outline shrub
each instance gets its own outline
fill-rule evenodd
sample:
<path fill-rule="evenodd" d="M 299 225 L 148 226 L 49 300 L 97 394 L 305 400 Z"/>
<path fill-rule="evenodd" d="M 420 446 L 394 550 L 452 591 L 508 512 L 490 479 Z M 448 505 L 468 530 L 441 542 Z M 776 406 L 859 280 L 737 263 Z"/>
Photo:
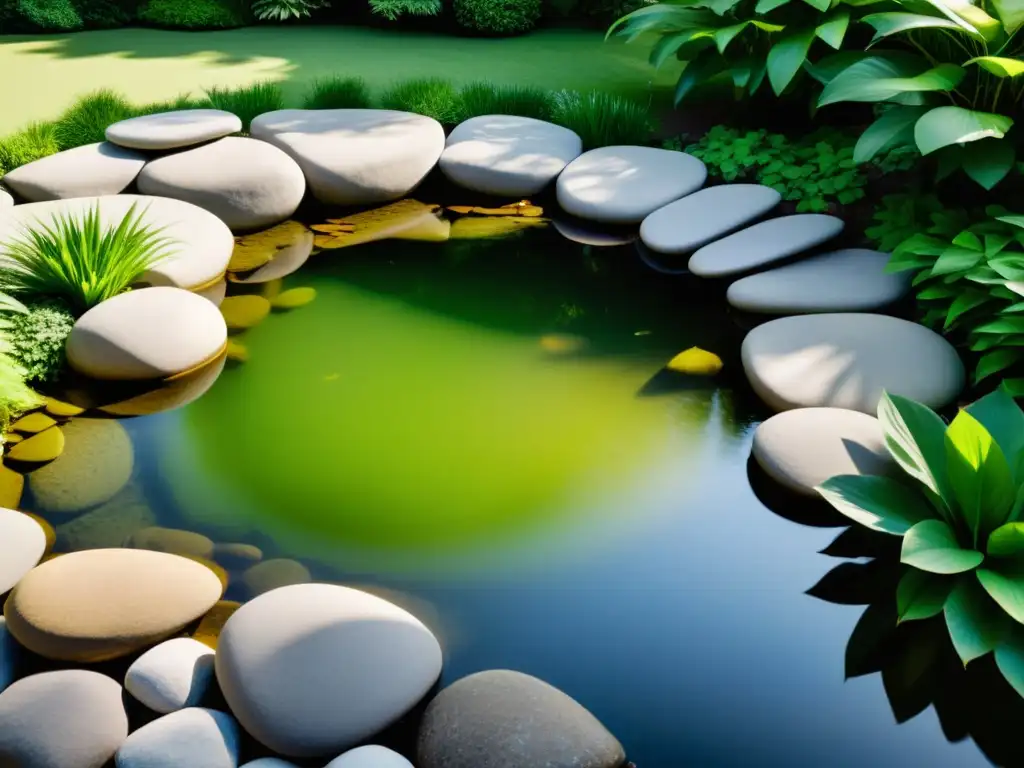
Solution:
<path fill-rule="evenodd" d="M 134 109 L 124 97 L 110 90 L 99 90 L 81 98 L 58 118 L 54 134 L 61 151 L 105 140 L 105 129 L 112 124 L 131 117 L 136 114 Z"/>
<path fill-rule="evenodd" d="M 613 145 L 645 145 L 649 143 L 653 126 L 645 108 L 627 99 L 601 92 L 581 93 L 563 91 L 555 94 L 554 101 L 553 121 L 576 132 L 582 138 L 584 150 Z"/>
<path fill-rule="evenodd" d="M 63 371 L 65 360 L 65 343 L 75 323 L 74 315 L 60 302 L 45 302 L 29 306 L 26 313 L 13 315 L 6 333 L 9 347 L 8 354 L 25 372 L 25 381 L 32 383 L 45 383 L 55 381 Z"/>
<path fill-rule="evenodd" d="M 158 229 L 143 222 L 143 214 L 134 204 L 117 227 L 103 227 L 98 205 L 79 217 L 66 214 L 55 215 L 50 224 L 40 222 L 25 231 L 21 238 L 3 244 L 1 252 L 5 262 L 0 270 L 0 289 L 31 299 L 58 298 L 79 315 L 101 302 L 125 291 L 150 268 L 166 256 L 171 242 Z"/>
<path fill-rule="evenodd" d="M 193 29 L 207 29 L 230 28 L 242 26 L 248 21 L 244 6 L 236 0 L 149 0 L 139 11 L 140 20 L 162 27 Z"/>
<path fill-rule="evenodd" d="M 534 28 L 541 15 L 541 0 L 453 0 L 453 8 L 456 21 L 464 28 L 483 35 L 512 35 L 524 33 Z"/>
<path fill-rule="evenodd" d="M 282 21 L 310 16 L 312 11 L 330 5 L 326 0 L 255 0 L 252 4 L 252 10 L 256 19 L 270 21 Z"/>
<path fill-rule="evenodd" d="M 366 81 L 357 77 L 346 78 L 338 76 L 315 80 L 304 97 L 303 107 L 307 109 L 345 109 L 368 108 L 373 104 Z"/>
<path fill-rule="evenodd" d="M 14 419 L 21 413 L 41 404 L 41 398 L 25 385 L 25 371 L 9 356 L 10 344 L 7 335 L 11 327 L 12 318 L 18 318 L 29 311 L 24 305 L 4 293 L 0 293 L 0 445 L 3 441 L 2 437 Z"/>
<path fill-rule="evenodd" d="M 394 85 L 383 94 L 381 101 L 384 108 L 412 112 L 432 117 L 443 124 L 453 124 L 460 121 L 462 110 L 458 92 L 450 82 L 436 78 L 425 78 L 406 81 Z"/>
<path fill-rule="evenodd" d="M 230 112 L 238 116 L 243 123 L 243 131 L 248 132 L 253 119 L 262 114 L 281 109 L 284 103 L 283 94 L 279 85 L 268 81 L 263 81 L 247 86 L 233 89 L 225 88 L 214 88 L 206 91 L 206 102 L 205 106 Z"/>
<path fill-rule="evenodd" d="M 135 20 L 139 3 L 134 0 L 72 0 L 86 28 L 116 28 L 125 26 Z"/>
<path fill-rule="evenodd" d="M 4 0 L 0 5 L 0 32 L 6 33 L 29 32 L 58 32 L 71 31 L 83 28 L 83 20 L 70 0 Z"/>
<path fill-rule="evenodd" d="M 527 86 L 497 86 L 481 82 L 465 86 L 460 92 L 463 114 L 463 119 L 484 115 L 499 114 L 530 117 L 542 120 L 551 120 L 554 107 L 550 93 L 544 89 Z"/>
<path fill-rule="evenodd" d="M 913 192 L 887 195 L 880 200 L 873 212 L 871 225 L 865 229 L 865 234 L 879 251 L 891 253 L 903 242 L 912 236 L 927 229 L 930 224 L 931 216 L 942 211 L 941 204 L 936 196 L 915 191 Z"/>
<path fill-rule="evenodd" d="M 53 154 L 61 150 L 56 137 L 56 124 L 40 122 L 31 124 L 22 130 L 0 141 L 0 173 L 5 173 L 23 165 Z"/>
<path fill-rule="evenodd" d="M 439 14 L 442 8 L 441 0 L 369 0 L 372 12 L 393 21 L 404 15 L 423 16 L 430 16 Z"/>

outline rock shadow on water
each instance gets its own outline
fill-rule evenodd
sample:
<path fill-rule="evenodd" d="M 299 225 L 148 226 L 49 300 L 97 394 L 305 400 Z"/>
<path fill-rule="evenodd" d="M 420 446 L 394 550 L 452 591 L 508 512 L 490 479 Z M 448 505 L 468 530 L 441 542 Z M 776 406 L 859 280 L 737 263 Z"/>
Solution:
<path fill-rule="evenodd" d="M 756 498 L 773 513 L 785 519 L 798 524 L 813 527 L 846 527 L 851 522 L 823 499 L 799 495 L 779 484 L 764 472 L 751 455 L 747 462 L 747 473 L 751 488 Z"/>

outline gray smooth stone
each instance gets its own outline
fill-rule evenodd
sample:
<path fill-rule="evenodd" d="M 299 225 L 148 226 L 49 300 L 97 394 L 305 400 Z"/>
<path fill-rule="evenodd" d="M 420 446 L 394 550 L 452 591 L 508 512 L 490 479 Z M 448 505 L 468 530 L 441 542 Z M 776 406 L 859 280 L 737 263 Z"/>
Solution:
<path fill-rule="evenodd" d="M 236 115 L 222 110 L 212 109 L 191 109 L 152 114 L 128 119 L 110 125 L 105 132 L 106 140 L 123 147 L 147 150 L 165 150 L 183 148 L 242 131 L 242 122 Z"/>
<path fill-rule="evenodd" d="M 78 147 L 57 153 L 16 168 L 4 176 L 4 184 L 28 202 L 40 202 L 69 198 L 119 194 L 132 184 L 146 163 L 145 154 L 107 142 L 101 142 Z"/>
<path fill-rule="evenodd" d="M 459 680 L 441 692 L 428 706 L 418 733 L 417 762 L 419 768 L 601 768 L 621 768 L 626 759 L 622 746 L 593 715 L 566 694 L 536 678 L 515 671 L 493 670 L 474 674 Z"/>
<path fill-rule="evenodd" d="M 230 715 L 214 710 L 192 707 L 166 715 L 145 725 L 132 733 L 119 748 L 116 755 L 116 768 L 236 768 L 238 764 L 240 735 L 238 725 Z"/>
<path fill-rule="evenodd" d="M 726 300 L 736 308 L 752 312 L 780 314 L 869 311 L 885 307 L 904 297 L 911 288 L 911 273 L 886 273 L 885 268 L 889 260 L 888 254 L 866 249 L 843 249 L 743 278 L 729 286 Z"/>
<path fill-rule="evenodd" d="M 726 277 L 751 271 L 810 249 L 838 235 L 844 228 L 844 222 L 836 217 L 824 214 L 795 214 L 761 222 L 700 248 L 691 257 L 688 264 L 689 269 L 693 274 L 703 277 Z"/>
<path fill-rule="evenodd" d="M 889 316 L 863 313 L 830 313 L 791 316 L 768 321 L 749 332 L 741 346 L 742 365 L 753 390 L 776 411 L 812 407 L 836 407 L 860 411 L 874 415 L 883 391 L 916 400 L 934 409 L 942 408 L 954 400 L 964 387 L 966 377 L 963 364 L 953 346 L 941 336 L 918 324 Z"/>
<path fill-rule="evenodd" d="M 132 663 L 126 673 L 124 685 L 126 690 L 139 701 L 153 711 L 166 714 L 197 705 L 205 694 L 214 675 L 214 650 L 200 642 L 188 637 L 179 637 L 167 640 L 148 650 Z"/>
<path fill-rule="evenodd" d="M 640 238 L 646 246 L 657 253 L 674 254 L 688 253 L 766 214 L 778 205 L 782 195 L 771 187 L 755 184 L 725 184 L 700 190 L 655 211 L 645 218 L 640 227 Z"/>
<path fill-rule="evenodd" d="M 0 188 L 0 210 L 12 207 L 15 205 L 13 197 L 4 189 Z"/>

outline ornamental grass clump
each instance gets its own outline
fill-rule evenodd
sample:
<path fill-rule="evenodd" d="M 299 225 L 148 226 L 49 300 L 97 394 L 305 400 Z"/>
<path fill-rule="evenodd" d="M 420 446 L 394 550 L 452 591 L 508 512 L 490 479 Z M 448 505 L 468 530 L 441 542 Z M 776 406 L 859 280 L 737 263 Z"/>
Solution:
<path fill-rule="evenodd" d="M 81 215 L 59 214 L 49 224 L 40 222 L 26 229 L 21 238 L 0 245 L 0 255 L 6 263 L 0 270 L 0 288 L 26 299 L 57 299 L 63 301 L 77 316 L 92 307 L 129 289 L 148 270 L 168 256 L 173 241 L 162 234 L 163 229 L 144 223 L 144 210 L 140 211 L 134 203 L 117 227 L 103 226 L 98 204 Z"/>
<path fill-rule="evenodd" d="M 381 100 L 382 106 L 387 109 L 411 112 L 431 117 L 443 124 L 451 125 L 459 122 L 462 115 L 462 108 L 459 94 L 451 82 L 438 78 L 423 78 L 401 82 L 393 86 L 384 93 Z"/>
<path fill-rule="evenodd" d="M 83 97 L 61 115 L 54 128 L 54 138 L 62 151 L 85 145 L 104 141 L 106 128 L 112 124 L 136 116 L 135 108 L 121 95 L 113 91 L 104 89 L 94 92 Z"/>
<path fill-rule="evenodd" d="M 56 137 L 56 127 L 55 123 L 37 122 L 29 125 L 20 131 L 0 140 L 0 173 L 5 173 L 21 166 L 56 153 L 61 150 Z"/>
<path fill-rule="evenodd" d="M 1002 388 L 960 411 L 949 425 L 927 407 L 906 398 L 884 395 L 877 411 L 889 452 L 904 474 L 900 477 L 866 476 L 834 476 L 817 489 L 842 514 L 872 530 L 902 537 L 901 562 L 907 566 L 895 592 L 899 621 L 923 620 L 943 615 L 953 645 L 964 665 L 993 651 L 997 668 L 1020 695 L 1024 696 L 1024 413 Z"/>
<path fill-rule="evenodd" d="M 485 82 L 476 82 L 462 88 L 460 94 L 462 105 L 463 119 L 487 115 L 510 115 L 550 121 L 553 114 L 554 106 L 551 95 L 548 91 L 538 87 L 511 85 L 495 85 Z"/>
<path fill-rule="evenodd" d="M 223 110 L 234 114 L 240 118 L 245 132 L 249 131 L 252 120 L 262 114 L 282 109 L 284 105 L 284 98 L 280 86 L 275 83 L 264 81 L 240 88 L 211 88 L 205 92 L 206 102 L 205 107 Z"/>
<path fill-rule="evenodd" d="M 580 136 L 585 150 L 607 146 L 624 145 L 646 145 L 650 143 L 653 125 L 646 108 L 625 98 L 598 91 L 583 94 L 570 91 L 562 91 L 555 94 L 554 101 L 553 122 L 572 130 Z"/>
<path fill-rule="evenodd" d="M 314 81 L 304 98 L 303 107 L 307 109 L 355 109 L 368 108 L 372 106 L 372 100 L 367 84 L 362 78 L 335 76 Z"/>

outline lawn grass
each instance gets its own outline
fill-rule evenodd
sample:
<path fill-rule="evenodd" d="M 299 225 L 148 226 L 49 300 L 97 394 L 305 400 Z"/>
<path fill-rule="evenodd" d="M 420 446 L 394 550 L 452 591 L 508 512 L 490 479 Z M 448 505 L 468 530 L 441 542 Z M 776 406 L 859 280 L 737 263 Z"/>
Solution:
<path fill-rule="evenodd" d="M 664 101 L 680 70 L 667 64 L 657 76 L 647 62 L 648 47 L 638 42 L 628 46 L 616 39 L 605 43 L 600 32 L 576 30 L 543 30 L 518 38 L 490 39 L 338 26 L 260 27 L 211 32 L 184 32 L 134 28 L 43 36 L 0 37 L 0 72 L 17 72 L 17 77 L 0 77 L 0 135 L 8 134 L 33 121 L 55 118 L 79 96 L 102 87 L 119 91 L 134 103 L 148 103 L 187 94 L 200 97 L 205 88 L 242 86 L 265 79 L 281 84 L 287 106 L 300 106 L 304 94 L 315 79 L 333 76 L 362 77 L 373 92 L 381 92 L 395 81 L 426 76 L 448 79 L 457 85 L 484 80 L 499 84 L 533 85 L 551 89 L 602 90 L 631 96 L 643 103 Z"/>

